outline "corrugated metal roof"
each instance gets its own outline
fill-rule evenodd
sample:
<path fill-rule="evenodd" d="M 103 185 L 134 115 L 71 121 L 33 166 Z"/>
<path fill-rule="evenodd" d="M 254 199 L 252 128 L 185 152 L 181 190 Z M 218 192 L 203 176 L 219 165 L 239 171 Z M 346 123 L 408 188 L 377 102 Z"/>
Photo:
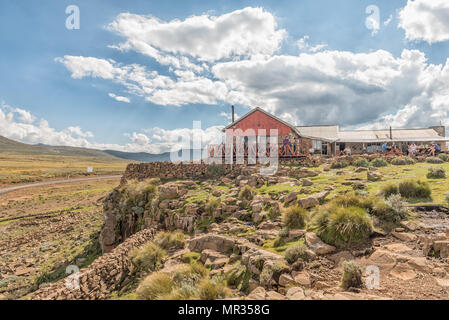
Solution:
<path fill-rule="evenodd" d="M 441 137 L 433 128 L 405 129 L 392 129 L 392 139 L 390 139 L 390 129 L 374 130 L 348 130 L 340 131 L 338 125 L 331 125 L 327 126 L 301 126 L 295 127 L 301 136 L 306 136 L 320 140 L 335 142 L 365 142 L 370 143 L 390 141 L 411 141 L 421 142 L 444 141 L 449 141 L 449 138 Z"/>
<path fill-rule="evenodd" d="M 437 132 L 433 129 L 427 128 L 420 129 L 392 129 L 392 139 L 390 138 L 390 129 L 378 130 L 360 130 L 338 131 L 338 141 L 343 142 L 373 142 L 396 141 L 443 141 L 447 140 L 446 138 L 439 136 Z"/>
<path fill-rule="evenodd" d="M 318 138 L 326 140 L 335 141 L 338 137 L 338 131 L 339 129 L 337 125 L 329 125 L 327 126 L 297 126 L 296 128 L 300 135 L 301 136 L 306 136 Z"/>

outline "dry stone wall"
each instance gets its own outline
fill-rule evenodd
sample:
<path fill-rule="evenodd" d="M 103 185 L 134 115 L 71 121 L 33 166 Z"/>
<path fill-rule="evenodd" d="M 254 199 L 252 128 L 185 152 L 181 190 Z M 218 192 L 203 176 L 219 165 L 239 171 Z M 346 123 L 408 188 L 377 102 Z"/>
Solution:
<path fill-rule="evenodd" d="M 119 245 L 112 251 L 103 255 L 96 260 L 87 268 L 80 270 L 79 278 L 79 288 L 68 289 L 66 285 L 66 278 L 45 288 L 40 289 L 33 294 L 29 299 L 34 300 L 92 300 L 107 299 L 115 291 L 119 289 L 121 284 L 133 270 L 133 265 L 129 257 L 129 253 L 135 248 L 139 247 L 153 239 L 155 232 L 153 229 L 145 229 L 135 234 Z M 72 286 L 75 283 L 71 282 Z"/>
<path fill-rule="evenodd" d="M 128 165 L 124 174 L 122 177 L 121 184 L 125 183 L 129 180 L 135 179 L 140 181 L 149 178 L 158 177 L 163 179 L 180 178 L 187 178 L 202 177 L 206 176 L 209 164 L 203 163 L 178 163 L 178 164 L 165 161 L 166 162 L 138 163 L 133 163 Z M 221 165 L 224 169 L 224 175 L 228 174 L 232 171 L 240 169 L 243 165 L 234 165 L 231 170 L 231 165 Z"/>

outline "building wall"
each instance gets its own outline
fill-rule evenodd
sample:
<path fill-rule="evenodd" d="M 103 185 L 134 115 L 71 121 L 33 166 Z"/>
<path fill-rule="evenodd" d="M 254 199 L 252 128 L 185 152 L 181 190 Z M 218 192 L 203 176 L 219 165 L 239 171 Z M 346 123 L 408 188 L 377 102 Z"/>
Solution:
<path fill-rule="evenodd" d="M 439 136 L 444 137 L 445 137 L 445 126 L 430 126 L 432 127 L 428 127 L 434 129 L 438 134 Z"/>
<path fill-rule="evenodd" d="M 278 129 L 278 136 L 285 136 L 290 134 L 292 130 L 290 127 L 263 113 L 259 111 L 256 111 L 244 119 L 238 122 L 232 127 L 229 129 L 241 129 L 243 132 L 249 129 L 253 129 L 255 131 L 255 135 L 258 135 L 258 130 L 262 129 L 266 129 L 266 134 L 269 135 L 270 133 L 270 129 Z"/>

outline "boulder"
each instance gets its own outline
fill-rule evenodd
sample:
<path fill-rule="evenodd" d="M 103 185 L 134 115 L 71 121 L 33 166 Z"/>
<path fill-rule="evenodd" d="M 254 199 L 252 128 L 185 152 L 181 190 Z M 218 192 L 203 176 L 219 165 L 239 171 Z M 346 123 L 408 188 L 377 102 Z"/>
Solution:
<path fill-rule="evenodd" d="M 309 179 L 305 178 L 304 177 L 301 181 L 302 186 L 311 186 L 313 185 L 313 181 Z"/>
<path fill-rule="evenodd" d="M 397 265 L 391 270 L 390 275 L 399 279 L 407 281 L 413 279 L 417 276 L 416 272 L 408 265 L 403 263 L 400 263 Z"/>
<path fill-rule="evenodd" d="M 286 297 L 279 293 L 275 291 L 271 290 L 266 293 L 266 300 L 286 300 Z"/>
<path fill-rule="evenodd" d="M 310 197 L 302 198 L 298 199 L 298 203 L 301 207 L 306 209 L 309 208 L 314 207 L 319 205 L 319 202 L 315 197 L 311 196 Z"/>
<path fill-rule="evenodd" d="M 167 183 L 169 184 L 166 184 L 158 186 L 158 192 L 159 198 L 166 199 L 171 199 L 179 197 L 179 189 L 177 185 L 172 183 Z"/>
<path fill-rule="evenodd" d="M 266 294 L 267 296 L 266 290 L 262 287 L 258 287 L 251 291 L 251 292 L 246 298 L 246 300 L 266 300 Z"/>
<path fill-rule="evenodd" d="M 266 215 L 266 213 L 264 212 L 254 212 L 252 215 L 252 219 L 254 223 L 258 223 L 262 222 L 264 218 Z"/>
<path fill-rule="evenodd" d="M 293 278 L 290 274 L 284 273 L 279 277 L 279 281 L 278 282 L 280 286 L 286 287 L 293 284 L 296 284 L 294 279 Z"/>
<path fill-rule="evenodd" d="M 294 277 L 294 282 L 296 285 L 300 285 L 304 287 L 309 288 L 311 287 L 311 280 L 309 274 L 305 272 L 298 272 L 300 273 L 296 273 Z"/>
<path fill-rule="evenodd" d="M 336 249 L 335 247 L 324 243 L 315 233 L 311 232 L 307 232 L 305 236 L 306 242 L 308 246 L 311 250 L 317 254 L 322 255 L 333 253 Z"/>
<path fill-rule="evenodd" d="M 297 200 L 297 196 L 298 194 L 297 192 L 293 192 L 289 194 L 284 200 L 285 204 L 289 204 Z"/>
<path fill-rule="evenodd" d="M 304 290 L 300 287 L 292 287 L 290 288 L 289 288 L 286 294 L 286 298 L 290 300 L 304 300 L 305 298 Z"/>
<path fill-rule="evenodd" d="M 398 232 L 394 231 L 390 233 L 398 239 L 407 242 L 412 241 L 416 241 L 417 237 L 417 236 L 411 233 Z"/>
<path fill-rule="evenodd" d="M 374 171 L 367 171 L 367 179 L 368 181 L 372 181 L 373 182 L 378 181 L 382 179 L 382 174 L 379 173 Z"/>

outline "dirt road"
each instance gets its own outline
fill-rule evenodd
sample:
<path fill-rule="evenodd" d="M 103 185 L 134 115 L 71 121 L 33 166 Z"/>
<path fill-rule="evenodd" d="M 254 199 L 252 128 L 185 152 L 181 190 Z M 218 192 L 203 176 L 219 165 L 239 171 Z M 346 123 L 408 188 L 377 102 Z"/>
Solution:
<path fill-rule="evenodd" d="M 121 175 L 111 175 L 107 176 L 102 176 L 83 178 L 76 178 L 60 180 L 54 180 L 42 182 L 33 183 L 29 184 L 17 185 L 12 187 L 0 188 L 0 195 L 5 194 L 10 192 L 27 188 L 52 185 L 57 184 L 61 184 L 75 182 L 79 182 L 95 180 L 113 179 L 117 178 L 121 178 Z"/>

